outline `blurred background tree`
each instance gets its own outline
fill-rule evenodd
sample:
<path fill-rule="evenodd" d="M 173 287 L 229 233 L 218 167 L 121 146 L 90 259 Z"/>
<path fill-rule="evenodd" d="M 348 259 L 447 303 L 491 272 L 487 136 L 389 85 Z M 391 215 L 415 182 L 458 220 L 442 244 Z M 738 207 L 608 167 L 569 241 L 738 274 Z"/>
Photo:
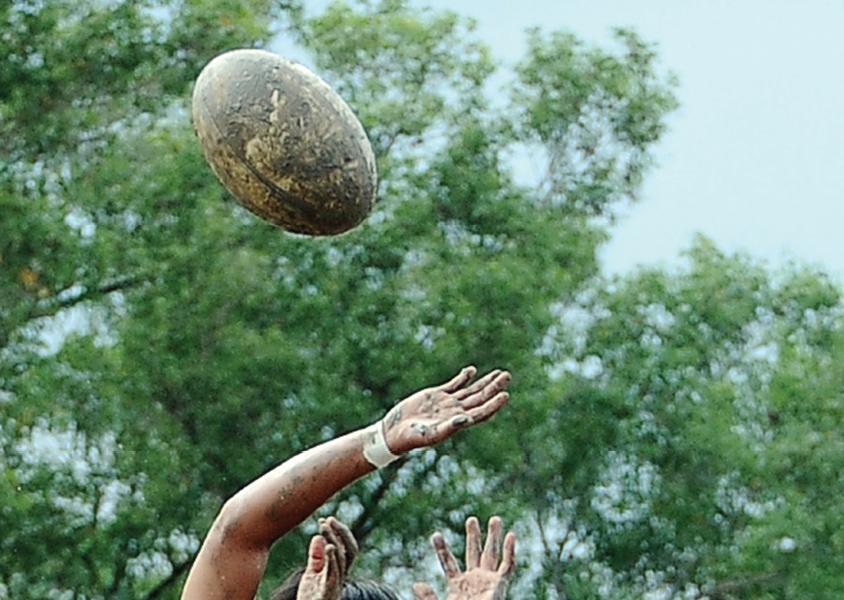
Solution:
<path fill-rule="evenodd" d="M 614 49 L 590 48 L 568 33 L 528 32 L 528 51 L 508 84 L 506 103 L 488 100 L 493 61 L 468 20 L 393 0 L 332 5 L 315 15 L 295 3 L 264 0 L 13 1 L 0 6 L 0 462 L 0 598 L 176 598 L 199 542 L 225 498 L 273 465 L 308 446 L 375 420 L 401 396 L 447 377 L 467 362 L 514 371 L 514 402 L 491 425 L 369 477 L 324 507 L 350 522 L 366 550 L 358 571 L 393 582 L 407 598 L 413 578 L 430 575 L 430 528 L 442 527 L 458 547 L 464 516 L 500 512 L 521 532 L 522 568 L 513 597 L 560 598 L 839 598 L 844 591 L 842 503 L 844 356 L 840 291 L 822 274 L 800 267 L 772 274 L 746 256 L 726 256 L 704 238 L 693 242 L 681 272 L 642 271 L 613 281 L 600 277 L 596 255 L 620 206 L 635 201 L 674 100 L 675 81 L 659 69 L 654 49 L 630 31 L 619 30 Z M 280 35 L 294 40 L 361 117 L 377 152 L 381 185 L 377 209 L 361 228 L 335 239 L 310 239 L 281 233 L 236 207 L 203 161 L 187 115 L 191 85 L 202 66 L 219 51 L 246 46 L 268 47 Z M 277 545 L 262 594 L 302 561 L 311 523 Z M 515 151 L 529 154 L 543 175 L 536 186 L 518 185 L 508 159 Z"/>

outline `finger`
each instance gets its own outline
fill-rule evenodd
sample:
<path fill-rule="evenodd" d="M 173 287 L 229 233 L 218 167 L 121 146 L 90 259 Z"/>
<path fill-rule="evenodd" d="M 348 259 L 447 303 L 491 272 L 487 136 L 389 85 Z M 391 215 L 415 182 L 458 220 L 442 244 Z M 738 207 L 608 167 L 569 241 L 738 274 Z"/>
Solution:
<path fill-rule="evenodd" d="M 473 383 L 469 386 L 462 389 L 455 389 L 453 392 L 453 396 L 459 399 L 462 399 L 475 393 L 481 390 L 493 380 L 497 376 L 502 372 L 498 369 L 494 369 Z"/>
<path fill-rule="evenodd" d="M 481 547 L 481 532 L 478 519 L 473 516 L 466 520 L 466 563 L 465 567 L 467 571 L 471 569 L 476 568 L 480 565 Z"/>
<path fill-rule="evenodd" d="M 431 538 L 431 542 L 436 552 L 442 568 L 447 578 L 451 579 L 460 575 L 460 568 L 446 541 L 440 532 L 436 532 Z"/>
<path fill-rule="evenodd" d="M 417 600 L 438 600 L 438 596 L 430 585 L 426 583 L 418 582 L 413 585 L 412 589 Z"/>
<path fill-rule="evenodd" d="M 516 565 L 516 534 L 512 531 L 507 533 L 504 540 L 502 558 L 501 563 L 498 569 L 498 573 L 507 579 L 511 578 L 515 571 Z"/>
<path fill-rule="evenodd" d="M 473 425 L 484 421 L 490 418 L 508 402 L 511 396 L 506 392 L 500 392 L 489 401 L 479 406 L 467 411 L 465 415 L 469 417 L 470 423 L 462 425 L 465 427 L 469 424 Z"/>
<path fill-rule="evenodd" d="M 341 575 L 337 557 L 337 548 L 329 543 L 325 548 L 327 571 L 325 579 L 326 587 L 326 591 L 330 590 L 333 591 L 338 589 L 343 580 Z"/>
<path fill-rule="evenodd" d="M 477 372 L 476 366 L 466 366 L 458 374 L 449 381 L 439 386 L 441 390 L 449 393 L 459 389 L 464 386 L 474 377 Z"/>
<path fill-rule="evenodd" d="M 509 384 L 511 380 L 510 372 L 501 372 L 486 384 L 483 388 L 472 394 L 463 398 L 461 402 L 463 407 L 469 409 L 482 405 L 499 392 L 503 391 Z"/>
<path fill-rule="evenodd" d="M 342 540 L 342 544 L 345 548 L 346 560 L 346 571 L 350 570 L 353 563 L 359 552 L 359 546 L 354 536 L 349 527 L 334 517 L 330 517 L 328 520 L 331 527 L 337 536 Z"/>
<path fill-rule="evenodd" d="M 508 402 L 510 398 L 509 394 L 505 392 L 501 392 L 485 403 L 452 418 L 441 431 L 441 439 L 445 439 L 451 436 L 459 430 L 482 422 L 490 418 Z"/>
<path fill-rule="evenodd" d="M 488 529 L 486 541 L 479 565 L 482 569 L 494 571 L 497 570 L 501 544 L 502 528 L 503 526 L 501 518 L 497 516 L 492 516 L 488 523 Z"/>
<path fill-rule="evenodd" d="M 345 545 L 339 535 L 333 529 L 330 525 L 331 516 L 327 519 L 319 519 L 320 528 L 320 532 L 325 538 L 327 543 L 334 546 L 336 558 L 340 572 L 341 577 L 345 576 L 347 568 L 347 561 Z"/>
<path fill-rule="evenodd" d="M 319 573 L 325 565 L 325 553 L 326 541 L 324 537 L 320 535 L 316 535 L 311 538 L 308 553 L 308 560 L 306 568 L 306 572 L 311 573 Z"/>
<path fill-rule="evenodd" d="M 472 418 L 466 414 L 462 414 L 452 418 L 442 429 L 441 432 L 444 439 L 451 436 L 457 431 L 471 425 L 472 423 Z"/>

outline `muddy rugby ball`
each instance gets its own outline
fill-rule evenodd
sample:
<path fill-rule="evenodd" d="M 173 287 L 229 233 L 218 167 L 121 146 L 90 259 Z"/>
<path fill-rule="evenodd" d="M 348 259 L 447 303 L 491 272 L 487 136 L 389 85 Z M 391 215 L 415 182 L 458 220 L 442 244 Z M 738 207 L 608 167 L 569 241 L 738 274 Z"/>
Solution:
<path fill-rule="evenodd" d="M 345 102 L 320 78 L 304 66 L 267 51 L 246 49 L 227 52 L 216 57 L 202 70 L 196 82 L 192 102 L 194 126 L 207 160 L 222 183 L 243 206 L 266 221 L 291 232 L 319 236 L 340 234 L 360 224 L 371 211 L 376 194 L 377 180 L 374 156 L 362 125 Z"/>

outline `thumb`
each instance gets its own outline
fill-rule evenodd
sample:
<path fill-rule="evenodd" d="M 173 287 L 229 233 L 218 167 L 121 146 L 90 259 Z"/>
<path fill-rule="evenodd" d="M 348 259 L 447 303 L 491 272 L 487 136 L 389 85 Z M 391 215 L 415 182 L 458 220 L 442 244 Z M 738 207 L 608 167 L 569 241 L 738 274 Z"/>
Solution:
<path fill-rule="evenodd" d="M 326 539 L 321 535 L 316 535 L 311 538 L 308 553 L 308 560 L 305 573 L 318 573 L 322 571 L 326 564 Z"/>
<path fill-rule="evenodd" d="M 417 600 L 438 600 L 438 596 L 430 585 L 426 583 L 418 582 L 413 585 L 412 588 Z"/>

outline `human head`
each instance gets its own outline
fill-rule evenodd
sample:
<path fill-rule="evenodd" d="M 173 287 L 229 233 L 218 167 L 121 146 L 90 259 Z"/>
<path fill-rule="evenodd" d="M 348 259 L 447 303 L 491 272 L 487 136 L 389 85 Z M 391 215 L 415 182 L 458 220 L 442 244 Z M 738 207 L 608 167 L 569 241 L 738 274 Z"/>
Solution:
<path fill-rule="evenodd" d="M 399 596 L 384 584 L 370 581 L 358 580 L 345 580 L 341 600 L 400 600 Z M 271 600 L 296 600 L 300 578 L 305 570 L 298 570 L 291 575 L 271 594 Z"/>

